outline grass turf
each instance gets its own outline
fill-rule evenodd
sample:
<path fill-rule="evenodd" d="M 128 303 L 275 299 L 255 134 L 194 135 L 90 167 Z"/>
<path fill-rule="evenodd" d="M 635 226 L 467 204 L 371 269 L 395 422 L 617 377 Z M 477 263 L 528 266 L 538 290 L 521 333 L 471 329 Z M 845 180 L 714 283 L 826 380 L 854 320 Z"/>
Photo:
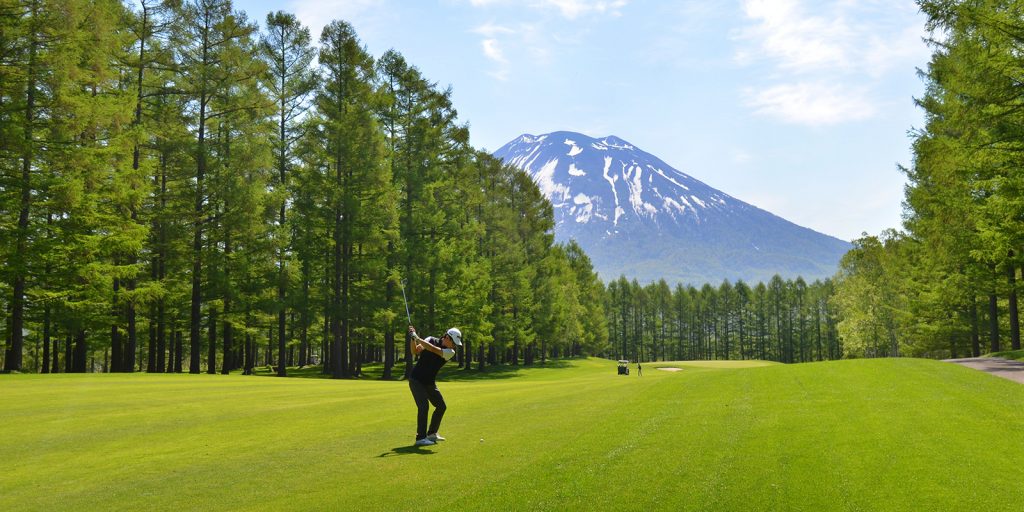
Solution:
<path fill-rule="evenodd" d="M 412 449 L 415 410 L 406 383 L 195 375 L 8 375 L 0 378 L 0 510 L 488 510 L 1019 510 L 1024 494 L 1020 481 L 1024 450 L 1024 386 L 953 364 L 913 359 L 863 360 L 740 368 L 684 363 L 647 364 L 685 368 L 678 372 L 650 371 L 641 376 L 615 376 L 615 362 L 592 359 L 556 362 L 555 367 L 496 372 L 498 378 L 457 380 L 439 383 L 450 407 L 441 431 L 449 440 L 433 447 Z"/>
<path fill-rule="evenodd" d="M 1008 351 L 996 352 L 988 354 L 984 357 L 995 357 L 1007 359 L 1014 360 L 1024 361 L 1024 350 L 1016 350 L 1014 351 Z"/>

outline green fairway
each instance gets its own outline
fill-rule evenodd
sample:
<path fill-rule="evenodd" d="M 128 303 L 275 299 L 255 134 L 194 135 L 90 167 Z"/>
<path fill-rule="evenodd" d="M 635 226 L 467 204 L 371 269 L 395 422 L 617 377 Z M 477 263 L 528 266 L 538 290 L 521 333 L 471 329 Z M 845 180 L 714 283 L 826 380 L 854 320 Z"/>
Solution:
<path fill-rule="evenodd" d="M 556 362 L 557 368 L 499 372 L 487 379 L 454 379 L 439 384 L 449 405 L 441 433 L 449 440 L 431 448 L 412 449 L 416 411 L 406 383 L 197 375 L 0 375 L 0 510 L 659 510 L 1019 510 L 1024 500 L 1024 386 L 953 364 L 913 359 L 865 360 L 739 368 L 719 364 L 651 363 L 642 376 L 616 376 L 614 362 L 591 359 Z M 680 367 L 681 372 L 656 371 L 657 366 Z"/>

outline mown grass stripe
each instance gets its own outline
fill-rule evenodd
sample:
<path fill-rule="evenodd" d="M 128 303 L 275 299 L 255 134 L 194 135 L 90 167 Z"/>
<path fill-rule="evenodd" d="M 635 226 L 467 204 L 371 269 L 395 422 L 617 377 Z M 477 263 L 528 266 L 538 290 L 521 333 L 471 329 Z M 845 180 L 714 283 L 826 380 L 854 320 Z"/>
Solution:
<path fill-rule="evenodd" d="M 679 372 L 648 371 L 643 377 L 615 375 L 614 363 L 597 360 L 560 361 L 557 369 L 521 369 L 494 380 L 463 378 L 439 384 L 450 406 L 442 431 L 450 440 L 424 450 L 410 450 L 415 410 L 405 382 L 172 375 L 0 376 L 0 461 L 0 509 L 163 510 L 200 509 L 233 510 L 525 510 L 530 509 L 667 510 L 1018 510 L 1024 498 L 1019 484 L 1024 457 L 1024 386 L 947 363 L 917 360 L 878 360 L 731 368 L 704 364 L 672 363 L 685 369 Z"/>

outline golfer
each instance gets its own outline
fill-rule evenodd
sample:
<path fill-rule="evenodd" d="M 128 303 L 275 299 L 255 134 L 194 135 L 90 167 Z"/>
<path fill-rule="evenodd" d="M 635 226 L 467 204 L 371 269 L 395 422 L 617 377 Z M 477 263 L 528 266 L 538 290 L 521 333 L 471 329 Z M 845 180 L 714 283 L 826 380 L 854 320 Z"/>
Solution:
<path fill-rule="evenodd" d="M 433 445 L 446 439 L 437 434 L 441 422 L 446 409 L 446 405 L 442 396 L 436 385 L 436 376 L 441 367 L 456 354 L 454 347 L 462 345 L 460 329 L 450 328 L 442 338 L 430 337 L 423 339 L 419 338 L 414 327 L 409 325 L 410 347 L 413 353 L 420 356 L 410 376 L 409 385 L 418 409 L 417 422 L 416 446 L 424 446 Z M 435 409 L 431 418 L 429 429 L 427 427 L 428 403 L 434 405 Z"/>

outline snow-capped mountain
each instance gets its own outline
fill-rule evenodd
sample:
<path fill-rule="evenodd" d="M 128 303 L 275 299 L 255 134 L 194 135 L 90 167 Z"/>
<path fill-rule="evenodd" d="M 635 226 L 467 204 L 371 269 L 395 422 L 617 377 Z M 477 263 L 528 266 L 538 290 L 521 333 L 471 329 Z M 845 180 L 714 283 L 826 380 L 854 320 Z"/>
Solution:
<path fill-rule="evenodd" d="M 851 246 L 847 242 L 799 226 L 710 187 L 618 137 L 592 138 L 575 132 L 556 132 L 543 135 L 522 135 L 497 150 L 493 155 L 529 173 L 554 206 L 556 240 L 576 239 L 591 258 L 597 271 L 606 282 L 624 275 L 647 283 L 663 278 L 670 282 L 698 284 L 743 279 L 749 283 L 769 280 L 776 272 L 785 278 L 803 277 L 809 280 L 833 275 L 841 257 Z"/>

